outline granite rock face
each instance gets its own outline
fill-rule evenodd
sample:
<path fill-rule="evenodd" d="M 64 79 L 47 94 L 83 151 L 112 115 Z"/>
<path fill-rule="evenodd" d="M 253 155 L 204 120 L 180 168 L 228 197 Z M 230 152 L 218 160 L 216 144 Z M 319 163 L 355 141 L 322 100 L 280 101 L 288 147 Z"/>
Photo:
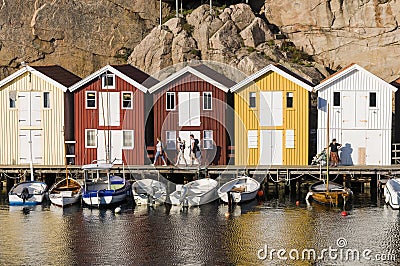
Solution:
<path fill-rule="evenodd" d="M 313 55 L 318 62 L 333 69 L 344 67 L 352 62 L 356 63 L 389 82 L 397 78 L 400 74 L 400 32 L 399 23 L 400 5 L 399 1 L 393 0 L 329 0 L 325 1 L 315 0 L 304 1 L 298 0 L 282 0 L 280 1 L 266 1 L 262 11 L 270 23 L 277 25 L 283 33 L 287 35 L 296 46 Z"/>
<path fill-rule="evenodd" d="M 157 75 L 157 73 L 170 66 L 193 60 L 200 60 L 215 61 L 227 65 L 227 68 L 235 68 L 248 75 L 252 74 L 269 64 L 278 62 L 313 82 L 319 82 L 323 77 L 323 71 L 318 71 L 314 63 L 298 61 L 304 65 L 300 67 L 289 60 L 292 53 L 283 53 L 278 49 L 280 44 L 275 42 L 275 36 L 264 19 L 256 16 L 247 4 L 236 4 L 223 9 L 215 9 L 210 13 L 209 5 L 202 5 L 194 10 L 189 15 L 170 19 L 160 27 L 156 27 L 141 43 L 137 45 L 127 61 L 151 74 Z M 318 69 L 325 69 L 322 65 Z"/>
<path fill-rule="evenodd" d="M 41 65 L 58 64 L 79 75 L 84 76 L 108 63 L 113 64 L 125 62 L 131 51 L 154 27 L 157 23 L 159 0 L 91 0 L 69 1 L 39 0 L 1 0 L 0 5 L 0 79 L 18 70 L 22 60 L 31 65 Z M 164 3 L 164 12 L 168 12 L 169 7 Z"/>

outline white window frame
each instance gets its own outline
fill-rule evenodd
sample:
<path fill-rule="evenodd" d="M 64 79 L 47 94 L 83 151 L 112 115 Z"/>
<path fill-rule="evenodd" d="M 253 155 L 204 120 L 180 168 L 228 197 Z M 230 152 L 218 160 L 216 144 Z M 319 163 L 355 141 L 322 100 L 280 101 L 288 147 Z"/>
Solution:
<path fill-rule="evenodd" d="M 176 150 L 177 148 L 176 144 L 177 145 L 176 141 L 177 137 L 176 132 L 177 131 L 171 130 L 165 132 L 165 137 L 166 143 L 165 148 L 168 150 Z M 174 146 L 168 147 L 168 143 L 170 142 L 173 142 L 174 144 Z M 174 137 L 172 138 L 168 138 L 170 132 L 171 134 L 173 131 L 173 135 Z"/>
<path fill-rule="evenodd" d="M 295 133 L 294 129 L 287 129 L 285 132 L 285 148 L 290 149 L 294 149 L 295 147 Z"/>
<path fill-rule="evenodd" d="M 213 109 L 212 106 L 212 92 L 203 92 L 203 110 L 204 110 L 208 111 Z M 206 105 L 205 96 L 209 94 L 210 96 L 210 108 L 206 108 Z"/>
<path fill-rule="evenodd" d="M 115 85 L 116 81 L 115 74 L 111 73 L 105 73 L 102 77 L 102 89 L 115 89 Z M 105 82 L 107 77 L 112 77 L 113 79 L 113 84 L 111 87 L 110 85 L 106 86 Z"/>
<path fill-rule="evenodd" d="M 174 92 L 166 92 L 166 110 L 169 111 L 175 111 L 176 109 L 176 93 Z M 168 95 L 173 95 L 174 102 L 174 106 L 173 109 L 169 108 L 168 107 Z"/>
<path fill-rule="evenodd" d="M 97 92 L 95 91 L 86 91 L 85 94 L 85 105 L 86 109 L 97 109 Z M 88 107 L 88 99 L 87 95 L 90 93 L 94 93 L 95 97 L 94 99 L 95 103 L 95 107 Z"/>
<path fill-rule="evenodd" d="M 332 101 L 332 105 L 335 109 L 336 108 L 342 107 L 342 92 L 340 91 L 333 91 L 332 98 L 333 96 Z M 335 105 L 335 93 L 339 93 L 339 105 Z"/>
<path fill-rule="evenodd" d="M 253 108 L 251 109 L 257 108 L 257 93 L 255 92 L 249 92 L 249 108 Z M 254 106 L 251 106 L 251 99 L 252 97 L 253 99 L 252 94 L 254 94 L 255 104 Z"/>
<path fill-rule="evenodd" d="M 16 109 L 17 109 L 17 92 L 15 91 L 9 91 L 8 94 L 8 108 L 13 110 Z M 13 98 L 14 107 L 9 106 L 11 105 L 11 101 L 12 99 L 10 93 L 15 93 L 15 95 L 14 100 Z"/>
<path fill-rule="evenodd" d="M 291 109 L 295 108 L 294 107 L 294 93 L 293 91 L 290 91 L 286 92 L 286 108 Z M 288 98 L 292 98 L 292 106 L 290 107 L 288 107 Z M 291 97 L 288 96 L 291 95 Z"/>
<path fill-rule="evenodd" d="M 258 130 L 248 130 L 248 146 L 249 150 L 251 148 L 258 148 Z"/>
<path fill-rule="evenodd" d="M 134 149 L 134 130 L 122 130 L 122 149 Z M 128 146 L 123 145 L 125 144 L 124 141 L 124 133 L 126 132 L 130 132 L 132 135 L 132 144 Z"/>
<path fill-rule="evenodd" d="M 128 91 L 122 91 L 121 94 L 121 109 L 133 109 L 133 93 Z M 130 94 L 131 96 L 131 106 L 129 107 L 124 107 L 124 94 Z"/>
<path fill-rule="evenodd" d="M 97 129 L 85 129 L 85 148 L 97 148 L 98 145 L 97 140 L 98 142 L 97 137 Z M 90 131 L 94 131 L 95 133 L 95 145 L 91 146 L 89 146 L 87 142 L 88 142 L 88 132 Z"/>
<path fill-rule="evenodd" d="M 378 92 L 376 91 L 370 91 L 368 94 L 368 108 L 371 109 L 375 110 L 378 109 L 378 102 L 379 104 L 378 97 Z M 375 93 L 376 97 L 376 106 L 374 107 L 370 106 L 370 101 L 371 93 Z"/>
<path fill-rule="evenodd" d="M 208 150 L 213 149 L 214 144 L 213 135 L 213 130 L 204 130 L 203 133 L 203 148 L 204 150 Z M 206 132 L 211 132 L 211 137 L 206 138 Z M 206 142 L 207 141 L 211 141 L 211 147 L 209 147 L 205 144 Z"/>
<path fill-rule="evenodd" d="M 51 99 L 50 95 L 51 95 L 50 91 L 46 91 L 42 93 L 43 105 L 43 109 L 50 109 L 51 107 L 51 103 L 50 99 Z M 48 107 L 45 107 L 45 96 L 46 92 L 48 96 Z"/>

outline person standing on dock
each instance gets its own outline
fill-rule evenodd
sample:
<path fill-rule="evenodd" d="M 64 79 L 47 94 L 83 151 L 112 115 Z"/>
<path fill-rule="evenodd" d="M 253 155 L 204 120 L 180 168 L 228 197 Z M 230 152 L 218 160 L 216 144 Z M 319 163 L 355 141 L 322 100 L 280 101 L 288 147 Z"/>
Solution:
<path fill-rule="evenodd" d="M 339 157 L 338 152 L 342 145 L 338 143 L 337 142 L 335 138 L 334 138 L 330 144 L 329 146 L 330 150 L 330 166 L 337 167 L 337 166 L 339 162 Z"/>
<path fill-rule="evenodd" d="M 157 140 L 156 149 L 156 153 L 154 161 L 152 165 L 154 166 L 156 163 L 158 158 L 161 157 L 162 160 L 164 164 L 163 165 L 163 166 L 167 166 L 167 165 L 164 154 L 164 147 L 160 137 L 158 137 Z"/>
<path fill-rule="evenodd" d="M 179 136 L 177 139 L 177 147 L 178 153 L 175 166 L 177 166 L 180 162 L 182 158 L 183 160 L 186 166 L 187 166 L 187 162 L 184 156 L 185 144 L 185 140 L 181 140 L 181 139 Z"/>
<path fill-rule="evenodd" d="M 199 140 L 194 138 L 194 135 L 192 134 L 190 134 L 190 163 L 191 167 L 193 165 L 193 161 L 197 162 L 197 164 L 201 164 L 200 163 L 197 157 L 197 152 L 199 152 L 200 151 L 199 146 Z"/>

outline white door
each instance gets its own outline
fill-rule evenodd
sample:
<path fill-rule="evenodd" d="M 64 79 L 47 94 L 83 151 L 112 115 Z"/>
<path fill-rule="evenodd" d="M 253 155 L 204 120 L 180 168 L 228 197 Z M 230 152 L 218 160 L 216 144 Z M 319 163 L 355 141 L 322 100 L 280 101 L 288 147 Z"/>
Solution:
<path fill-rule="evenodd" d="M 356 118 L 355 116 L 356 110 L 355 93 L 351 91 L 345 91 L 341 92 L 342 99 L 341 97 L 342 114 L 342 123 L 341 128 L 346 129 L 350 129 L 354 128 L 355 124 L 355 120 Z"/>
<path fill-rule="evenodd" d="M 30 112 L 31 110 L 31 122 L 30 120 L 31 126 L 40 126 L 41 124 L 41 120 L 42 100 L 42 93 L 40 92 L 31 92 L 30 95 L 31 107 Z"/>
<path fill-rule="evenodd" d="M 356 109 L 355 111 L 356 119 L 356 127 L 361 128 L 367 128 L 368 124 L 368 116 L 369 96 L 368 98 L 369 92 L 367 92 L 361 91 L 356 93 L 356 101 L 355 105 Z"/>
<path fill-rule="evenodd" d="M 179 92 L 178 95 L 178 102 L 179 122 L 179 126 L 200 126 L 200 92 Z"/>
<path fill-rule="evenodd" d="M 260 130 L 260 157 L 259 161 L 260 165 L 282 165 L 282 158 L 283 154 L 282 147 L 282 130 Z"/>
<path fill-rule="evenodd" d="M 43 164 L 43 138 L 41 130 L 19 130 L 19 158 L 20 164 L 29 164 L 31 160 L 31 154 L 32 156 L 32 164 Z"/>
<path fill-rule="evenodd" d="M 178 102 L 179 121 L 179 126 L 190 126 L 190 93 L 188 92 L 179 92 L 178 94 L 178 98 L 179 104 Z"/>
<path fill-rule="evenodd" d="M 19 92 L 17 102 L 18 100 L 18 106 L 19 124 L 21 126 L 30 126 L 30 92 Z"/>
<path fill-rule="evenodd" d="M 110 156 L 109 160 L 115 164 L 122 164 L 122 131 L 118 130 L 113 130 L 109 131 L 105 130 L 98 130 L 98 134 L 97 138 L 98 142 L 97 151 L 97 160 L 102 162 L 106 162 L 107 156 L 107 150 Z"/>
<path fill-rule="evenodd" d="M 30 142 L 30 130 L 20 130 L 19 133 L 19 163 L 22 164 L 29 164 L 30 160 L 30 149 L 31 151 Z"/>
<path fill-rule="evenodd" d="M 283 126 L 283 100 L 281 91 L 264 91 L 260 93 L 260 126 Z"/>
<path fill-rule="evenodd" d="M 366 164 L 369 165 L 382 165 L 383 161 L 382 160 L 383 158 L 382 153 L 383 151 L 381 143 L 382 143 L 382 132 L 378 130 L 368 130 L 366 134 Z"/>
<path fill-rule="evenodd" d="M 120 124 L 120 96 L 119 92 L 103 92 L 99 94 L 99 125 L 102 126 L 119 126 Z"/>
<path fill-rule="evenodd" d="M 114 161 L 114 164 L 122 164 L 123 160 L 122 159 L 122 151 L 123 141 L 122 130 L 114 130 L 112 131 L 111 132 L 111 161 Z"/>
<path fill-rule="evenodd" d="M 179 131 L 179 136 L 183 141 L 184 139 L 186 147 L 185 149 L 184 156 L 188 164 L 190 164 L 190 142 L 190 135 L 193 134 L 195 138 L 199 140 L 199 146 L 201 142 L 200 135 L 200 131 Z M 183 163 L 182 161 L 181 163 Z M 195 163 L 194 161 L 193 163 Z"/>

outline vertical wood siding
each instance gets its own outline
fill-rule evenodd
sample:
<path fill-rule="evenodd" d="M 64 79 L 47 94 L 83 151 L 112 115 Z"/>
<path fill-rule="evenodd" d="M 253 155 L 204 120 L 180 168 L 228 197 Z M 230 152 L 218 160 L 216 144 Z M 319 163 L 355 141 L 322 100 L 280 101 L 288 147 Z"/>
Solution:
<path fill-rule="evenodd" d="M 144 129 L 144 93 L 117 76 L 115 76 L 116 85 L 115 89 L 109 89 L 110 92 L 120 92 L 120 107 L 122 108 L 122 92 L 133 92 L 133 109 L 121 109 L 120 112 L 120 126 L 99 126 L 99 99 L 101 92 L 105 92 L 108 90 L 102 89 L 101 79 L 95 79 L 88 83 L 83 87 L 79 89 L 74 93 L 75 103 L 75 131 L 76 145 L 75 149 L 76 159 L 76 164 L 81 165 L 90 163 L 94 160 L 97 160 L 97 148 L 85 148 L 85 129 L 110 130 L 134 130 L 134 149 L 123 149 L 122 155 L 124 163 L 128 165 L 143 165 L 145 156 Z M 97 109 L 86 109 L 86 91 L 96 91 L 97 105 Z"/>
<path fill-rule="evenodd" d="M 318 97 L 325 99 L 330 105 L 330 129 L 329 131 L 330 139 L 337 138 L 339 143 L 345 144 L 347 143 L 352 144 L 352 157 L 354 165 L 358 165 L 358 148 L 372 145 L 372 147 L 367 147 L 367 158 L 369 153 L 368 150 L 380 154 L 380 158 L 372 161 L 367 160 L 367 164 L 374 165 L 391 165 L 391 142 L 392 116 L 392 101 L 393 95 L 392 90 L 378 79 L 358 69 L 354 70 L 345 75 L 318 91 Z M 327 124 L 327 113 L 318 109 L 317 149 L 320 151 L 327 146 L 326 134 Z M 348 93 L 354 101 L 354 113 L 343 111 L 343 92 Z M 377 108 L 369 108 L 369 92 L 377 92 Z M 341 92 L 341 101 L 342 105 L 339 107 L 333 107 L 333 96 L 334 92 Z M 364 105 L 357 98 L 357 93 L 367 92 L 368 97 Z M 360 112 L 366 112 L 366 121 L 364 125 L 358 121 L 356 114 Z M 374 136 L 375 140 L 372 144 L 368 142 L 369 136 Z M 347 121 L 347 126 L 342 125 L 344 119 Z M 346 110 L 350 107 L 346 105 Z"/>
<path fill-rule="evenodd" d="M 282 160 L 282 165 L 308 165 L 309 122 L 309 91 L 289 80 L 274 72 L 269 72 L 256 80 L 251 84 L 235 93 L 235 165 L 258 165 L 260 158 L 260 130 L 266 130 L 270 129 L 283 130 L 282 151 L 283 149 Z M 260 91 L 282 91 L 283 121 L 282 126 L 266 127 L 268 126 L 260 126 L 260 117 L 265 114 L 260 114 Z M 247 130 L 258 130 L 258 148 L 248 148 Z M 294 136 L 295 148 L 285 148 L 286 139 L 285 129 L 294 129 Z M 257 97 L 256 108 L 249 108 L 249 92 L 256 92 Z M 286 92 L 293 92 L 293 108 L 286 108 Z"/>
<path fill-rule="evenodd" d="M 43 142 L 42 146 L 43 152 L 43 165 L 49 166 L 54 165 L 64 165 L 64 92 L 50 83 L 42 79 L 35 75 L 28 72 L 24 74 L 2 87 L 0 93 L 1 108 L 0 117 L 0 131 L 1 137 L 0 164 L 5 165 L 19 165 L 19 153 L 20 149 L 28 149 L 28 147 L 20 147 L 19 140 L 19 129 L 40 129 L 43 133 Z M 20 127 L 18 121 L 19 117 L 18 110 L 19 105 L 17 100 L 16 105 L 17 109 L 9 109 L 9 91 L 15 91 L 19 92 L 24 91 L 50 92 L 50 109 L 43 109 L 43 97 L 41 100 L 41 126 L 35 127 Z"/>
<path fill-rule="evenodd" d="M 227 135 L 225 126 L 227 102 L 227 94 L 223 91 L 192 74 L 187 73 L 165 87 L 154 93 L 154 103 L 153 107 L 154 115 L 154 139 L 161 136 L 163 142 L 165 143 L 165 132 L 169 130 L 177 131 L 177 136 L 179 131 L 200 131 L 202 142 L 203 136 L 203 130 L 213 130 L 213 138 L 216 146 L 216 150 L 202 150 L 202 157 L 206 158 L 206 164 L 227 165 Z M 200 92 L 200 106 L 201 110 L 200 115 L 201 126 L 189 126 L 179 127 L 179 116 L 178 109 L 179 99 L 178 92 Z M 176 92 L 176 111 L 166 111 L 166 92 Z M 203 99 L 202 92 L 212 92 L 212 111 L 203 110 Z M 173 161 L 175 158 L 175 152 L 167 151 L 169 156 Z"/>

